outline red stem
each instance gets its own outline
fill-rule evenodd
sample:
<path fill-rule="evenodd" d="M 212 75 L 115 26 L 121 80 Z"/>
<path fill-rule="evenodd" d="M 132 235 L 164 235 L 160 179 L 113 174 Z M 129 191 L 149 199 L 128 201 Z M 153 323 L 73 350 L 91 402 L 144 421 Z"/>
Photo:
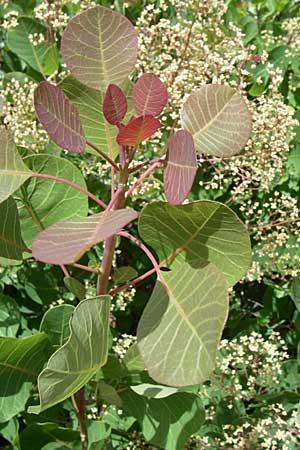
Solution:
<path fill-rule="evenodd" d="M 130 196 L 135 189 L 140 185 L 147 176 L 157 169 L 157 168 L 160 164 L 160 160 L 159 162 L 156 162 L 149 167 L 136 181 L 128 190 L 125 195 L 126 197 L 126 198 Z"/>
<path fill-rule="evenodd" d="M 99 270 L 98 269 L 94 269 L 87 266 L 76 263 L 73 263 L 72 266 L 77 268 L 80 269 L 90 272 L 94 273 L 99 274 Z"/>
<path fill-rule="evenodd" d="M 94 144 L 86 140 L 86 144 L 92 148 L 96 151 L 113 167 L 114 167 L 114 169 L 118 171 L 120 170 L 117 164 L 105 153 Z"/>

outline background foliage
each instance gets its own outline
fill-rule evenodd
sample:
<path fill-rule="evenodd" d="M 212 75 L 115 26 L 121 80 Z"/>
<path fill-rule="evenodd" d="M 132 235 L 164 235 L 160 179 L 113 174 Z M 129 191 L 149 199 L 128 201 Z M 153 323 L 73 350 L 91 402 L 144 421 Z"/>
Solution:
<path fill-rule="evenodd" d="M 72 173 L 70 162 L 80 161 L 76 155 L 66 154 L 52 143 L 36 119 L 32 99 L 34 89 L 44 76 L 62 86 L 70 94 L 90 97 L 96 109 L 102 103 L 68 77 L 59 52 L 61 34 L 72 14 L 98 3 L 113 8 L 129 17 L 139 31 L 139 58 L 133 80 L 142 70 L 158 74 L 168 88 L 172 102 L 161 118 L 163 126 L 152 140 L 143 148 L 149 158 L 155 157 L 162 146 L 185 97 L 190 91 L 204 83 L 227 83 L 245 95 L 253 118 L 253 133 L 243 153 L 231 159 L 200 156 L 196 180 L 189 198 L 221 201 L 229 205 L 247 224 L 252 238 L 254 262 L 246 277 L 232 290 L 229 317 L 219 352 L 217 368 L 208 382 L 187 391 L 164 392 L 165 386 L 153 393 L 147 384 L 152 382 L 143 372 L 134 347 L 124 356 L 127 350 L 135 341 L 137 322 L 153 288 L 154 279 L 147 280 L 137 294 L 134 288 L 114 296 L 111 308 L 116 325 L 111 336 L 108 363 L 98 372 L 89 389 L 96 394 L 94 402 L 88 405 L 88 432 L 90 449 L 192 448 L 199 449 L 298 449 L 300 444 L 300 256 L 299 252 L 300 96 L 300 5 L 298 1 L 279 0 L 238 2 L 181 0 L 135 1 L 54 1 L 16 0 L 1 2 L 1 121 L 14 131 L 17 145 L 21 153 L 28 149 L 31 167 L 47 166 L 48 174 L 53 163 L 39 153 L 64 157 L 63 176 L 67 174 L 79 184 L 84 177 L 90 191 L 108 201 L 107 168 L 105 163 L 96 163 L 93 154 L 85 155 L 80 163 L 81 172 Z M 0 395 L 11 400 L 9 407 L 1 408 L 0 425 L 1 449 L 47 449 L 80 448 L 77 418 L 69 399 L 37 415 L 23 410 L 38 403 L 35 375 L 43 366 L 50 353 L 46 340 L 44 353 L 28 355 L 25 348 L 29 339 L 44 340 L 43 330 L 56 319 L 57 308 L 65 308 L 64 317 L 70 317 L 76 304 L 76 298 L 95 297 L 95 279 L 76 269 L 73 275 L 83 283 L 79 286 L 65 284 L 60 268 L 27 260 L 23 265 L 2 265 L 0 272 L 0 344 L 9 353 L 6 337 L 18 337 L 18 351 L 11 358 L 29 372 L 21 390 L 16 379 L 13 390 L 8 385 L 9 371 L 1 365 L 0 378 Z M 142 252 L 129 242 L 120 241 L 117 253 L 118 264 L 125 268 L 114 272 L 115 282 L 120 284 L 151 267 Z M 71 200 L 69 191 L 62 200 L 58 185 L 49 184 L 46 190 L 52 194 L 48 199 L 36 180 L 29 180 L 26 187 L 36 208 L 47 215 L 60 198 L 66 219 L 77 215 L 65 207 Z M 138 208 L 155 199 L 163 199 L 162 177 L 159 173 L 143 184 L 141 191 L 133 196 L 133 207 Z M 64 331 L 60 336 L 52 335 L 51 343 L 55 348 L 65 342 L 70 332 L 67 324 L 62 324 Z M 28 245 L 35 231 L 28 224 L 23 231 L 24 244 Z M 123 391 L 124 386 L 144 384 L 144 391 Z M 83 124 L 93 136 L 92 118 L 89 114 Z M 97 263 L 101 249 L 90 250 L 89 258 Z M 47 46 L 49 28 L 55 44 Z M 88 207 L 85 198 L 79 199 L 83 209 Z M 148 419 L 156 414 L 157 423 Z M 20 209 L 25 221 L 27 212 Z M 100 132 L 96 143 L 101 146 Z M 80 110 L 80 96 L 76 104 Z"/>

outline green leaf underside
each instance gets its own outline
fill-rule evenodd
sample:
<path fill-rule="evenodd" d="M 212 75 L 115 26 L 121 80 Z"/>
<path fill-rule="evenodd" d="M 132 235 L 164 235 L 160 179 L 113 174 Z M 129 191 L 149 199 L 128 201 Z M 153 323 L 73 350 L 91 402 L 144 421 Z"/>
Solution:
<path fill-rule="evenodd" d="M 157 383 L 173 386 L 187 386 L 201 383 L 208 378 L 214 367 L 216 354 L 220 339 L 227 316 L 228 306 L 227 284 L 224 276 L 220 270 L 212 264 L 204 264 L 194 269 L 185 262 L 168 272 L 162 272 L 161 275 L 167 287 L 168 295 L 159 280 L 157 282 L 140 320 L 137 331 L 138 347 L 150 375 Z"/>
<path fill-rule="evenodd" d="M 130 387 L 133 391 L 139 395 L 144 396 L 148 398 L 156 398 L 156 399 L 169 397 L 171 395 L 175 394 L 179 390 L 176 388 L 162 385 L 158 385 L 146 383 L 142 384 L 133 386 Z"/>
<path fill-rule="evenodd" d="M 77 261 L 85 252 L 98 243 L 115 234 L 131 221 L 137 218 L 137 213 L 131 208 L 112 211 L 107 211 L 84 218 L 76 218 L 72 220 L 59 222 L 49 227 L 37 235 L 33 242 L 32 251 L 33 256 L 38 260 L 46 263 L 55 264 L 71 264 Z"/>
<path fill-rule="evenodd" d="M 49 340 L 54 347 L 60 347 L 65 344 L 69 337 L 70 333 L 70 320 L 74 311 L 74 306 L 67 304 L 55 306 L 47 311 L 43 317 L 40 327 L 40 331 L 45 333 L 48 337 Z"/>
<path fill-rule="evenodd" d="M 116 139 L 117 131 L 116 127 L 108 124 L 105 125 L 102 109 L 103 97 L 103 93 L 99 90 L 94 89 L 87 87 L 71 76 L 67 76 L 62 82 L 60 86 L 73 104 L 77 107 L 86 138 L 89 141 L 100 148 L 104 152 L 109 153 L 107 146 L 105 127 L 106 125 L 111 137 L 111 142 L 113 150 L 113 159 L 118 155 L 118 146 L 116 143 Z M 127 81 L 120 86 L 127 96 L 131 95 L 132 87 L 132 82 Z M 130 101 L 126 118 L 132 113 L 132 106 Z M 87 145 L 86 151 L 93 151 Z"/>
<path fill-rule="evenodd" d="M 37 377 L 45 362 L 49 353 L 49 342 L 47 337 L 43 332 L 38 334 L 24 338 L 0 337 L 0 422 L 4 422 L 8 420 L 24 409 L 33 383 Z"/>
<path fill-rule="evenodd" d="M 14 299 L 8 296 L 4 295 L 0 293 L 0 336 L 7 337 L 15 337 L 20 325 L 21 317 L 19 310 L 19 306 Z"/>
<path fill-rule="evenodd" d="M 140 372 L 145 370 L 145 364 L 140 354 L 140 352 L 138 348 L 137 343 L 135 343 L 130 346 L 125 355 L 123 359 L 123 362 L 126 367 L 128 371 L 136 371 Z"/>
<path fill-rule="evenodd" d="M 7 32 L 7 44 L 10 50 L 14 52 L 18 56 L 28 64 L 35 70 L 43 74 L 51 74 L 54 67 L 49 67 L 50 71 L 47 73 L 47 67 L 44 68 L 43 65 L 48 49 L 46 42 L 35 45 L 29 40 L 29 35 L 34 33 L 46 35 L 46 29 L 40 22 L 28 17 L 21 17 L 18 21 L 18 25 Z"/>
<path fill-rule="evenodd" d="M 63 183 L 52 180 L 37 178 L 33 178 L 22 189 L 21 193 L 25 201 L 19 203 L 19 213 L 21 224 L 23 238 L 26 244 L 31 247 L 33 238 L 37 235 L 40 230 L 39 222 L 44 229 L 60 220 L 65 220 L 77 217 L 85 217 L 88 212 L 88 199 L 86 195 L 74 188 Z M 51 155 L 41 154 L 31 156 L 26 159 L 27 164 L 36 172 L 49 174 L 64 178 L 77 184 L 86 189 L 86 183 L 79 169 L 68 160 Z M 34 220 L 35 215 L 38 220 Z"/>
<path fill-rule="evenodd" d="M 7 199 L 12 194 L 30 177 L 30 171 L 23 162 L 16 150 L 12 135 L 9 131 L 2 127 L 0 130 L 0 203 Z"/>
<path fill-rule="evenodd" d="M 186 261 L 193 267 L 201 260 L 213 262 L 224 274 L 230 287 L 234 285 L 248 270 L 251 260 L 251 249 L 249 236 L 244 225 L 232 210 L 218 202 L 202 200 L 183 205 L 173 206 L 163 202 L 154 202 L 146 206 L 139 215 L 139 232 L 144 241 L 156 251 L 161 262 L 167 258 L 171 261 L 171 267 Z"/>
<path fill-rule="evenodd" d="M 77 298 L 81 301 L 84 300 L 86 294 L 86 290 L 85 285 L 75 278 L 69 276 L 64 278 L 64 283 L 68 290 L 74 294 L 76 298 Z"/>
<path fill-rule="evenodd" d="M 193 92 L 188 98 L 184 104 L 181 113 L 181 119 L 183 127 L 192 133 L 195 141 L 196 150 L 200 153 L 204 153 L 222 157 L 235 155 L 244 147 L 249 138 L 251 130 L 251 116 L 243 97 L 230 86 L 211 84 L 202 86 L 199 90 Z"/>
<path fill-rule="evenodd" d="M 161 448 L 168 450 L 182 450 L 191 435 L 199 430 L 204 421 L 205 415 L 203 407 L 200 398 L 196 395 L 188 393 L 177 393 L 164 399 L 148 399 L 128 390 L 120 394 L 124 405 L 123 408 L 127 413 L 136 417 L 142 429 L 142 433 L 147 441 Z"/>
<path fill-rule="evenodd" d="M 64 60 L 74 77 L 89 87 L 102 90 L 104 92 L 109 84 L 113 83 L 120 85 L 128 76 L 135 65 L 137 56 L 137 38 L 135 29 L 128 19 L 120 14 L 110 10 L 101 6 L 96 6 L 72 18 L 66 28 L 62 36 L 61 49 Z"/>
<path fill-rule="evenodd" d="M 68 341 L 52 355 L 48 362 L 46 367 L 41 373 L 38 378 L 38 385 L 40 397 L 40 406 L 31 408 L 31 412 L 38 413 L 66 399 L 75 393 L 88 382 L 98 369 L 104 365 L 107 359 L 110 300 L 110 296 L 100 296 L 95 298 L 84 300 L 76 307 L 70 322 L 71 333 Z"/>
<path fill-rule="evenodd" d="M 0 256 L 4 258 L 16 260 L 22 260 L 23 251 L 27 251 L 25 245 L 22 239 L 19 219 L 17 207 L 15 201 L 10 197 L 6 200 L 0 204 Z"/>

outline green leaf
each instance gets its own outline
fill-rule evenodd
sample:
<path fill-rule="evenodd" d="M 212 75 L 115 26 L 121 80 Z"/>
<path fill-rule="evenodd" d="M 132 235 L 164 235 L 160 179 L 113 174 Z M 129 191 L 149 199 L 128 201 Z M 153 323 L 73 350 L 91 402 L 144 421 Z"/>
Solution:
<path fill-rule="evenodd" d="M 183 106 L 181 113 L 181 118 L 183 127 L 192 133 L 195 141 L 195 146 L 198 153 L 204 153 L 217 156 L 226 157 L 239 153 L 246 144 L 249 138 L 252 126 L 250 113 L 246 104 L 242 96 L 232 88 L 228 86 L 212 84 L 210 85 L 204 85 L 198 90 L 193 92 L 187 99 Z"/>
<path fill-rule="evenodd" d="M 86 289 L 83 283 L 82 283 L 78 280 L 75 278 L 68 276 L 70 277 L 65 277 L 64 280 L 65 285 L 68 289 L 68 290 L 74 294 L 76 298 L 77 298 L 81 301 L 84 300 L 86 293 Z"/>
<path fill-rule="evenodd" d="M 0 294 L 0 336 L 7 337 L 15 337 L 19 328 L 21 318 L 18 305 L 14 299 L 6 295 Z"/>
<path fill-rule="evenodd" d="M 200 398 L 196 395 L 188 393 L 177 393 L 166 398 L 160 399 L 147 399 L 128 390 L 121 394 L 124 410 L 128 413 L 136 417 L 142 429 L 143 435 L 147 441 L 167 450 L 182 450 L 191 435 L 198 431 L 205 419 L 205 413 Z"/>
<path fill-rule="evenodd" d="M 79 81 L 92 88 L 105 91 L 108 85 L 112 83 L 119 85 L 127 78 L 136 63 L 138 45 L 137 40 L 136 31 L 134 27 L 127 18 L 120 14 L 102 6 L 96 6 L 73 17 L 68 24 L 62 36 L 61 51 L 65 62 L 71 72 Z"/>
<path fill-rule="evenodd" d="M 85 300 L 78 305 L 74 311 L 70 324 L 71 332 L 69 339 L 66 343 L 51 356 L 46 367 L 41 373 L 38 378 L 38 385 L 40 397 L 40 407 L 31 407 L 31 412 L 38 413 L 68 398 L 75 393 L 91 379 L 98 369 L 104 365 L 107 359 L 110 300 L 110 296 L 102 296 Z"/>
<path fill-rule="evenodd" d="M 300 278 L 294 278 L 291 285 L 291 297 L 298 311 L 300 312 Z"/>
<path fill-rule="evenodd" d="M 140 372 L 145 370 L 145 365 L 143 360 L 140 354 L 140 352 L 138 348 L 137 343 L 135 343 L 130 346 L 125 355 L 123 359 L 123 362 L 126 367 L 128 371 L 132 372 L 136 371 Z"/>
<path fill-rule="evenodd" d="M 128 266 L 122 266 L 115 269 L 113 275 L 113 280 L 115 285 L 120 285 L 124 283 L 137 277 L 138 276 L 138 272 L 132 267 Z"/>
<path fill-rule="evenodd" d="M 91 420 L 93 421 L 88 421 L 87 427 L 88 439 L 88 450 L 99 450 L 103 448 L 103 446 L 104 440 L 108 438 L 111 432 L 111 427 L 107 424 L 105 423 L 101 420 Z"/>
<path fill-rule="evenodd" d="M 122 407 L 122 403 L 121 399 L 116 390 L 114 387 L 108 384 L 101 380 L 99 381 L 98 382 L 97 387 L 98 397 L 103 400 L 105 404 L 113 404 Z"/>
<path fill-rule="evenodd" d="M 69 337 L 70 333 L 70 320 L 74 311 L 74 306 L 67 304 L 62 304 L 54 307 L 48 310 L 43 317 L 40 327 L 40 331 L 45 333 L 48 337 L 49 340 L 54 347 L 60 347 L 65 344 Z"/>
<path fill-rule="evenodd" d="M 0 435 L 1 435 L 9 442 L 13 445 L 13 449 L 15 450 L 19 450 L 20 449 L 19 436 L 19 424 L 17 419 L 16 418 L 12 418 L 9 422 L 1 424 L 0 425 Z"/>
<path fill-rule="evenodd" d="M 79 432 L 66 428 L 60 427 L 54 423 L 44 422 L 46 423 L 39 423 L 29 424 L 20 435 L 21 449 L 24 450 L 40 450 L 47 445 L 56 445 L 55 449 L 64 449 L 81 450 Z M 56 446 L 60 444 L 60 448 Z"/>
<path fill-rule="evenodd" d="M 24 163 L 16 150 L 12 135 L 10 132 L 1 126 L 0 131 L 0 203 L 7 199 L 12 194 L 30 177 L 30 171 Z"/>
<path fill-rule="evenodd" d="M 59 67 L 59 54 L 57 48 L 58 47 L 54 44 L 47 48 L 46 52 L 45 53 L 42 66 L 43 68 L 43 72 L 46 74 L 53 74 Z"/>
<path fill-rule="evenodd" d="M 18 25 L 7 32 L 7 45 L 11 51 L 15 53 L 17 56 L 28 64 L 35 70 L 45 75 L 49 75 L 53 73 L 53 65 L 48 66 L 44 64 L 46 55 L 49 50 L 45 41 L 34 46 L 30 39 L 29 35 L 36 33 L 46 35 L 46 28 L 40 22 L 28 17 L 21 17 L 18 21 Z"/>
<path fill-rule="evenodd" d="M 59 182 L 52 180 L 37 178 L 32 178 L 21 190 L 22 202 L 19 203 L 19 213 L 21 224 L 23 238 L 26 244 L 31 247 L 33 239 L 42 228 L 46 228 L 60 220 L 65 220 L 77 217 L 83 217 L 87 215 L 88 211 L 88 199 L 86 195 L 78 190 Z M 69 161 L 65 159 L 50 155 L 40 154 L 26 158 L 27 163 L 35 172 L 46 173 L 67 179 L 77 184 L 86 189 L 86 184 L 80 170 Z"/>
<path fill-rule="evenodd" d="M 116 142 L 117 129 L 105 122 L 102 110 L 103 97 L 103 93 L 98 90 L 90 88 L 82 84 L 71 76 L 67 76 L 59 86 L 78 110 L 86 139 L 91 142 L 105 152 L 109 154 L 105 130 L 106 126 L 110 135 L 113 152 L 112 158 L 115 158 L 118 153 L 118 146 Z M 132 83 L 127 81 L 120 86 L 127 96 L 127 97 L 131 95 L 132 89 Z M 132 113 L 132 106 L 130 102 L 126 117 L 129 118 Z M 87 145 L 86 151 L 91 151 Z"/>
<path fill-rule="evenodd" d="M 133 390 L 133 391 L 139 395 L 144 396 L 148 398 L 157 398 L 155 399 L 165 398 L 178 392 L 177 388 L 161 385 L 150 384 L 148 383 L 144 383 L 139 385 L 129 387 Z"/>
<path fill-rule="evenodd" d="M 157 282 L 140 320 L 137 331 L 138 346 L 150 376 L 158 383 L 174 386 L 185 386 L 199 384 L 206 380 L 213 370 L 218 346 L 227 316 L 228 308 L 227 280 L 219 269 L 211 263 L 205 263 L 194 269 L 187 263 L 183 263 L 169 272 L 161 272 L 162 281 Z"/>
<path fill-rule="evenodd" d="M 142 211 L 139 217 L 139 232 L 141 236 L 157 253 L 160 261 L 167 259 L 171 263 L 171 267 L 186 261 L 193 267 L 202 259 L 213 263 L 223 272 L 230 286 L 234 285 L 247 271 L 251 262 L 251 249 L 249 235 L 244 225 L 233 211 L 223 204 L 212 201 L 201 200 L 184 205 L 173 206 L 163 202 L 154 202 L 146 206 Z"/>
<path fill-rule="evenodd" d="M 24 243 L 22 238 L 21 233 L 19 218 L 17 207 L 15 202 L 12 197 L 8 197 L 4 202 L 0 204 L 0 219 L 1 217 L 0 225 L 0 256 L 7 259 L 18 260 L 22 260 L 23 252 L 27 250 Z"/>
<path fill-rule="evenodd" d="M 7 421 L 20 412 L 24 410 L 33 383 L 36 379 L 46 360 L 49 353 L 49 342 L 47 336 L 43 333 L 39 333 L 32 336 L 23 338 L 0 337 L 0 422 Z"/>

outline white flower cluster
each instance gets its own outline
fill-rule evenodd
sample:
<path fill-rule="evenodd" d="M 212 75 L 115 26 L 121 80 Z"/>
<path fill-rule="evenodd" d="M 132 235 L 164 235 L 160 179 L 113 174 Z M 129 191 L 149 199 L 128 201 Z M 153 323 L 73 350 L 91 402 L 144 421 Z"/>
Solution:
<path fill-rule="evenodd" d="M 132 287 L 126 290 L 122 291 L 115 295 L 111 306 L 111 311 L 117 311 L 117 310 L 121 311 L 125 311 L 129 303 L 133 302 L 136 293 L 136 289 Z"/>
<path fill-rule="evenodd" d="M 41 33 L 32 33 L 34 34 L 29 34 L 28 37 L 29 41 L 34 45 L 32 46 L 37 46 L 39 44 L 44 42 L 45 40 L 45 36 Z"/>
<path fill-rule="evenodd" d="M 130 335 L 125 333 L 118 337 L 113 338 L 114 346 L 113 344 L 113 349 L 120 359 L 123 359 L 127 351 L 132 344 L 136 342 L 137 339 L 136 336 Z"/>

